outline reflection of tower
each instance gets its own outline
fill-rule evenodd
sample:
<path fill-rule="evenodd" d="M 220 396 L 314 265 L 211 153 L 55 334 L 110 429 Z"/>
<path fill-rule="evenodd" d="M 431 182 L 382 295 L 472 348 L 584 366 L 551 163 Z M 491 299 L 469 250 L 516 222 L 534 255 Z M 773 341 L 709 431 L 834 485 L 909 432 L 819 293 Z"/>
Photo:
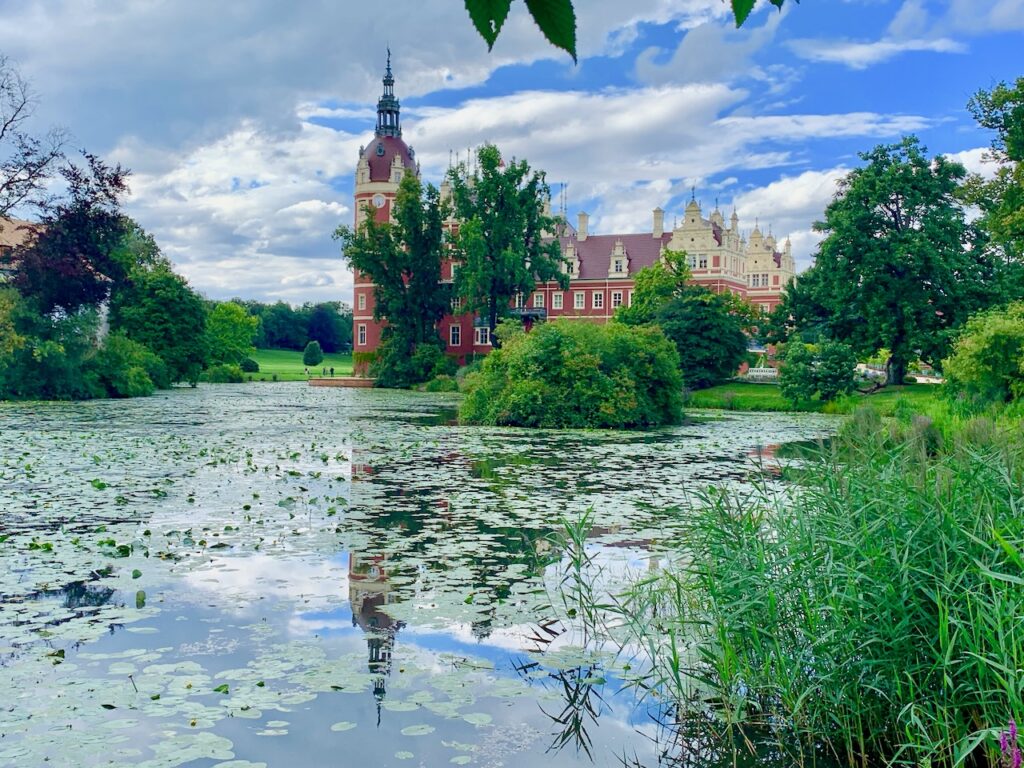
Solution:
<path fill-rule="evenodd" d="M 393 647 L 396 633 L 405 625 L 387 614 L 382 608 L 398 597 L 392 593 L 392 586 L 389 580 L 385 555 L 365 556 L 357 552 L 351 552 L 349 559 L 349 590 L 353 625 L 361 628 L 367 634 L 368 668 L 373 677 L 373 692 L 377 703 L 378 725 L 380 724 L 381 705 L 386 695 L 386 683 L 391 671 Z"/>

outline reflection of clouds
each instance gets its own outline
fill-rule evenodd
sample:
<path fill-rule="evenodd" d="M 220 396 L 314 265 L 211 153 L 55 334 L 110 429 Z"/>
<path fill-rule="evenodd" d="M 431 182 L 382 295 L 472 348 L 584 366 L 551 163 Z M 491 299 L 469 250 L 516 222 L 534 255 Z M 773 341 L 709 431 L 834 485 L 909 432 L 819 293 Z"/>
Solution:
<path fill-rule="evenodd" d="M 250 554 L 243 558 L 228 556 L 212 556 L 204 568 L 191 571 L 184 575 L 185 582 L 193 589 L 219 596 L 253 600 L 270 597 L 301 604 L 304 611 L 332 608 L 348 598 L 347 559 L 312 562 L 304 559 L 272 556 L 264 554 Z"/>

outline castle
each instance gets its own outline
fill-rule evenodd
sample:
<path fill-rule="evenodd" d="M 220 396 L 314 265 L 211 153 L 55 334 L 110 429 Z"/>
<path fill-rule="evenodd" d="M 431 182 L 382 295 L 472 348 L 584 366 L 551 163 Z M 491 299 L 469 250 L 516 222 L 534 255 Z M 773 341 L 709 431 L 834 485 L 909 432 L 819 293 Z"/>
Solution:
<path fill-rule="evenodd" d="M 768 312 L 779 303 L 783 289 L 796 273 L 789 239 L 780 246 L 770 233 L 765 237 L 756 224 L 748 239 L 740 232 L 738 215 L 734 209 L 727 223 L 717 205 L 706 218 L 693 194 L 680 219 L 666 230 L 665 213 L 660 207 L 653 210 L 650 231 L 631 234 L 590 234 L 587 213 L 578 213 L 576 227 L 566 223 L 559 238 L 570 286 L 564 290 L 555 282 L 538 283 L 531 294 L 516 296 L 515 305 L 525 315 L 540 318 L 566 317 L 607 323 L 617 307 L 631 304 L 635 273 L 655 263 L 666 249 L 687 252 L 693 282 L 717 292 L 729 290 Z M 373 141 L 360 150 L 355 176 L 354 202 L 356 227 L 364 220 L 368 204 L 373 207 L 376 221 L 388 221 L 400 181 L 406 172 L 421 173 L 413 149 L 402 140 L 400 105 L 395 93 L 389 53 Z M 472 315 L 455 313 L 445 316 L 438 327 L 449 353 L 461 359 L 490 351 L 489 328 L 480 326 Z M 381 341 L 382 324 L 374 320 L 373 283 L 357 271 L 354 277 L 353 341 L 355 353 L 374 351 Z M 455 264 L 445 263 L 442 279 L 453 280 Z M 441 185 L 442 197 L 447 193 L 447 181 Z"/>

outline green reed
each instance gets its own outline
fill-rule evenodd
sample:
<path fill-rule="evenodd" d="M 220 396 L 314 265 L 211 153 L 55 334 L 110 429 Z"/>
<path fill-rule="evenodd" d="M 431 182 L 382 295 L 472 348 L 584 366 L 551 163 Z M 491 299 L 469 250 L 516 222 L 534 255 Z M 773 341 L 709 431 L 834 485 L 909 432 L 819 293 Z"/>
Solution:
<path fill-rule="evenodd" d="M 999 728 L 1012 716 L 1024 720 L 1024 446 L 1019 427 L 976 420 L 938 425 L 920 416 L 884 423 L 869 414 L 855 415 L 832 446 L 798 470 L 799 483 L 783 496 L 761 486 L 745 496 L 709 490 L 692 513 L 677 566 L 670 572 L 635 585 L 618 603 L 622 624 L 656 662 L 644 684 L 679 703 L 681 711 L 714 711 L 716 723 L 736 741 L 734 732 L 767 734 L 796 748 L 792 764 L 813 764 L 822 757 L 852 766 L 895 765 L 941 766 L 997 764 Z"/>

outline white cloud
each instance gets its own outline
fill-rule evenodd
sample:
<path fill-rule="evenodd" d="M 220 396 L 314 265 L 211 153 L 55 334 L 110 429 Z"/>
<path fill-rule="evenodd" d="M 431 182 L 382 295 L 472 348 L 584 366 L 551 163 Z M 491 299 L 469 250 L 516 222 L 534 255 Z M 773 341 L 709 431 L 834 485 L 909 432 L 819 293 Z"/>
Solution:
<path fill-rule="evenodd" d="M 842 64 L 853 69 L 864 69 L 903 53 L 927 51 L 943 53 L 965 53 L 967 49 L 965 45 L 949 38 L 944 37 L 935 39 L 903 39 L 885 38 L 870 42 L 827 39 L 798 39 L 789 41 L 787 45 L 797 56 L 812 61 Z"/>
<path fill-rule="evenodd" d="M 756 216 L 765 232 L 769 226 L 780 242 L 790 237 L 798 269 L 810 266 L 812 255 L 822 236 L 812 230 L 813 222 L 823 219 L 825 209 L 837 192 L 837 183 L 850 170 L 841 166 L 830 169 L 806 171 L 796 176 L 785 176 L 765 186 L 742 192 L 734 198 L 742 229 L 752 228 Z"/>
<path fill-rule="evenodd" d="M 984 179 L 994 179 L 998 165 L 990 160 L 990 149 L 986 147 L 980 147 L 947 154 L 945 156 L 964 165 L 968 172 L 980 174 Z"/>

